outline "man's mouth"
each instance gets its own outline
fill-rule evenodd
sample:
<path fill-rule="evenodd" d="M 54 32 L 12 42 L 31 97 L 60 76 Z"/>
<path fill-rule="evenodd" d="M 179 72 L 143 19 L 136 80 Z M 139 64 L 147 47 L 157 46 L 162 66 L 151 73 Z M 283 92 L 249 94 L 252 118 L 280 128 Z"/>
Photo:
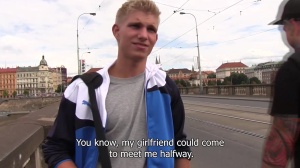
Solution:
<path fill-rule="evenodd" d="M 141 43 L 132 43 L 138 47 L 140 47 L 144 48 L 148 47 L 148 45 Z"/>

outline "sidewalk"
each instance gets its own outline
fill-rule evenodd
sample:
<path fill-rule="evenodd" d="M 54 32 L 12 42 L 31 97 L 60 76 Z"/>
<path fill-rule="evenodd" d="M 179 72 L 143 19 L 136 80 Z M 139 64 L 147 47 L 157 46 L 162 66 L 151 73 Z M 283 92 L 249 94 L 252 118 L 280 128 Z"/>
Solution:
<path fill-rule="evenodd" d="M 196 97 L 203 98 L 218 99 L 222 99 L 239 100 L 256 101 L 262 101 L 271 102 L 272 100 L 271 98 L 265 97 L 261 97 L 255 96 L 251 97 L 241 96 L 219 96 L 215 95 L 217 96 L 211 95 L 192 95 L 183 94 L 180 96 L 185 97 Z"/>

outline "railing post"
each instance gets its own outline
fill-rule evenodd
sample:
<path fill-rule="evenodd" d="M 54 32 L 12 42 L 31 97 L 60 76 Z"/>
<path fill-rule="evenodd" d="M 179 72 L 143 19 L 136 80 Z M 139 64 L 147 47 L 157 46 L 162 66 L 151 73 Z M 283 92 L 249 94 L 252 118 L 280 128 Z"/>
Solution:
<path fill-rule="evenodd" d="M 37 148 L 34 153 L 30 156 L 28 163 L 27 162 L 25 166 L 24 164 L 24 168 L 42 168 L 41 160 L 42 162 L 42 160 L 40 152 L 40 148 Z"/>

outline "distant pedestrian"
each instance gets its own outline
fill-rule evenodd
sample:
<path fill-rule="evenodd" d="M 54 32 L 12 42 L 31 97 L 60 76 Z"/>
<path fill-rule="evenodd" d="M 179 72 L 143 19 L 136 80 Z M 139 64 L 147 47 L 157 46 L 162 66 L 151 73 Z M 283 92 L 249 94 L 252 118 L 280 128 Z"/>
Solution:
<path fill-rule="evenodd" d="M 284 8 L 280 19 L 272 24 L 283 25 L 283 30 L 284 30 L 287 42 L 295 51 L 281 67 L 277 73 L 275 81 L 274 91 L 274 95 L 270 113 L 273 117 L 273 122 L 270 129 L 270 132 L 266 140 L 263 155 L 263 159 L 262 168 L 285 168 L 290 160 L 294 160 L 293 164 L 295 168 L 300 168 L 300 95 L 300 0 L 291 0 L 283 2 Z M 278 11 L 282 11 L 281 7 Z"/>

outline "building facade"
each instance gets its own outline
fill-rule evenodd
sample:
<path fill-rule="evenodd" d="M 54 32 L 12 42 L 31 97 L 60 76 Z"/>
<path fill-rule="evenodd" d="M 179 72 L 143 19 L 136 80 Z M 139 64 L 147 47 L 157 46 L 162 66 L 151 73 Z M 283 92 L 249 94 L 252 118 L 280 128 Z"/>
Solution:
<path fill-rule="evenodd" d="M 193 72 L 190 70 L 186 68 L 182 69 L 175 69 L 171 68 L 173 69 L 168 70 L 167 73 L 172 80 L 190 80 L 191 76 L 194 72 Z"/>
<path fill-rule="evenodd" d="M 262 83 L 266 84 L 270 84 L 274 82 L 277 72 L 279 69 L 283 62 L 269 62 L 265 64 L 261 67 L 262 75 Z"/>
<path fill-rule="evenodd" d="M 45 96 L 52 95 L 57 89 L 59 85 L 64 84 L 61 86 L 67 87 L 67 69 L 63 66 L 55 68 L 49 68 L 44 56 L 43 55 L 38 67 L 34 67 L 28 66 L 29 67 L 6 68 L 0 68 L 0 98 L 7 97 L 14 97 L 14 91 L 16 96 Z"/>
<path fill-rule="evenodd" d="M 10 98 L 14 97 L 14 92 L 16 92 L 16 68 L 0 68 L 0 98 Z M 16 96 L 16 93 L 15 94 Z"/>
<path fill-rule="evenodd" d="M 216 69 L 216 78 L 220 79 L 224 79 L 226 77 L 230 76 L 232 72 L 239 73 L 245 73 L 245 68 L 249 67 L 241 62 L 226 62 L 228 63 L 224 63 Z"/>
<path fill-rule="evenodd" d="M 67 74 L 67 70 L 62 64 L 62 66 L 54 68 L 51 68 L 52 71 L 56 73 L 57 73 L 58 76 L 56 76 L 56 79 L 52 78 L 54 79 L 52 80 L 57 80 L 57 85 L 63 84 L 61 85 L 65 88 L 62 90 L 66 90 L 65 89 L 68 85 Z M 54 86 L 55 90 L 58 88 Z M 61 79 L 58 79 L 59 78 Z"/>
<path fill-rule="evenodd" d="M 17 95 L 22 95 L 27 94 L 31 96 L 36 95 L 38 92 L 38 68 L 36 67 L 17 67 L 16 80 Z"/>
<path fill-rule="evenodd" d="M 255 71 L 254 70 L 256 66 L 257 65 L 253 65 L 253 66 L 246 68 L 245 69 L 245 74 L 249 79 L 253 77 L 257 77 L 255 75 Z"/>

